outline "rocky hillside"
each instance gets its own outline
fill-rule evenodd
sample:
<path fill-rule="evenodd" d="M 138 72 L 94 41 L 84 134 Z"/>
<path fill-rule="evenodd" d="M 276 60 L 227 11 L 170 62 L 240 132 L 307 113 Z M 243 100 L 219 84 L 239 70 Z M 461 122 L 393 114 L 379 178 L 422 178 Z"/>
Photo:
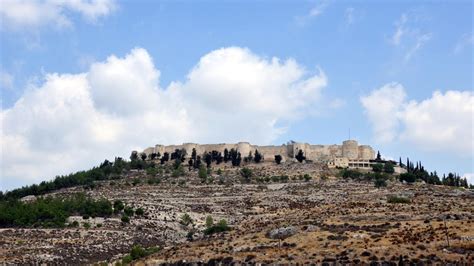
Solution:
<path fill-rule="evenodd" d="M 393 263 L 408 262 L 472 264 L 474 253 L 474 192 L 467 189 L 425 184 L 421 182 L 406 184 L 399 182 L 396 176 L 388 176 L 384 184 L 360 179 L 343 178 L 337 170 L 329 170 L 317 163 L 290 163 L 278 165 L 271 161 L 234 168 L 229 164 L 213 165 L 211 170 L 178 169 L 170 163 L 145 170 L 125 168 L 118 177 L 96 181 L 92 185 L 71 187 L 53 191 L 41 196 L 24 198 L 23 201 L 35 202 L 41 197 L 67 198 L 80 192 L 94 200 L 107 199 L 113 205 L 111 214 L 94 217 L 73 215 L 67 218 L 64 227 L 46 228 L 42 225 L 24 226 L 13 226 L 1 229 L 0 250 L 0 264 L 27 264 L 48 263 L 63 264 L 128 263 L 144 264 L 197 263 L 303 263 L 342 262 L 352 264 L 363 262 Z"/>

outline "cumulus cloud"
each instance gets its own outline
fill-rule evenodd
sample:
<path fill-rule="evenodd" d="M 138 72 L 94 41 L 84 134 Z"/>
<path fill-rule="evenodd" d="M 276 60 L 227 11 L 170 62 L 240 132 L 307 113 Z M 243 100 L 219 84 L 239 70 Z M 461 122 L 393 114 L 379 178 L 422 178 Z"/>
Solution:
<path fill-rule="evenodd" d="M 59 28 L 70 27 L 72 24 L 70 13 L 77 13 L 89 22 L 94 22 L 101 17 L 106 16 L 112 12 L 116 7 L 114 0 L 94 0 L 90 1 L 84 0 L 43 0 L 39 1 L 21 0 L 3 0 L 0 6 L 0 25 L 2 29 L 19 30 L 26 30 L 36 29 L 48 25 L 52 25 Z"/>
<path fill-rule="evenodd" d="M 377 90 L 372 91 L 369 95 L 361 97 L 361 101 L 369 120 L 372 124 L 376 139 L 381 142 L 400 141 L 415 145 L 429 151 L 451 152 L 463 156 L 471 156 L 474 149 L 473 125 L 474 121 L 474 93 L 470 91 L 447 91 L 443 93 L 436 90 L 431 97 L 422 101 L 407 101 L 404 88 L 400 84 L 390 83 Z"/>
<path fill-rule="evenodd" d="M 379 89 L 372 91 L 369 95 L 361 97 L 361 102 L 369 119 L 373 125 L 374 133 L 377 137 L 377 140 L 381 142 L 387 142 L 395 140 L 399 125 L 398 117 L 406 97 L 405 91 L 402 85 L 394 82 L 385 85 Z"/>
<path fill-rule="evenodd" d="M 231 47 L 213 51 L 203 56 L 182 81 L 175 81 L 165 88 L 159 85 L 160 74 L 146 50 L 139 48 L 134 49 L 124 57 L 111 56 L 104 61 L 93 63 L 86 73 L 66 74 L 50 73 L 45 75 L 43 82 L 29 87 L 13 107 L 1 111 L 2 178 L 19 180 L 17 184 L 29 183 L 93 166 L 105 158 L 111 159 L 115 156 L 128 156 L 132 149 L 141 149 L 158 143 L 167 144 L 191 141 L 200 142 L 233 142 L 245 140 L 255 143 L 267 144 L 284 132 L 286 123 L 305 116 L 319 99 L 321 91 L 326 85 L 327 79 L 322 70 L 311 73 L 293 59 L 263 58 L 244 48 Z"/>

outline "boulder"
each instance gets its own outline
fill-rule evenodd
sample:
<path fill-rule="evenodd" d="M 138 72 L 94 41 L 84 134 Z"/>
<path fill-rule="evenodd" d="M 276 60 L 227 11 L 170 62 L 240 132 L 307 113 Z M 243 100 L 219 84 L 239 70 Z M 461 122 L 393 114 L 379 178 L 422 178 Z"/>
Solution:
<path fill-rule="evenodd" d="M 285 239 L 296 234 L 297 232 L 297 228 L 293 226 L 288 226 L 290 227 L 285 227 L 274 229 L 270 231 L 266 234 L 267 237 L 271 239 Z"/>

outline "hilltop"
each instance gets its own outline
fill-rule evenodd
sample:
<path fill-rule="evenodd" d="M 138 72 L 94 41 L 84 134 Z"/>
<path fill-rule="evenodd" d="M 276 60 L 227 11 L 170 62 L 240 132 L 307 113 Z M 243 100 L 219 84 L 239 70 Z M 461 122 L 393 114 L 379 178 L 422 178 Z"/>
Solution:
<path fill-rule="evenodd" d="M 132 159 L 128 161 L 118 158 L 113 162 L 106 161 L 96 168 L 4 194 L 1 207 L 4 212 L 0 214 L 2 240 L 0 246 L 0 263 L 26 264 L 30 263 L 89 264 L 100 262 L 115 263 L 175 264 L 204 262 L 209 264 L 252 263 L 336 263 L 396 263 L 403 262 L 446 263 L 471 263 L 474 252 L 474 203 L 474 192 L 465 188 L 428 184 L 422 180 L 400 181 L 400 175 L 376 171 L 329 168 L 326 163 L 289 161 L 279 164 L 268 158 L 257 163 L 253 160 L 242 161 L 237 167 L 230 162 L 211 162 L 208 169 L 204 161 L 198 166 L 186 163 L 177 157 L 170 161 Z M 38 204 L 48 211 L 48 215 L 41 215 L 31 220 L 13 215 L 26 215 L 11 209 L 11 202 L 17 202 L 20 209 L 41 210 L 31 205 Z M 53 204 L 65 212 L 58 218 L 53 211 L 46 208 Z"/>

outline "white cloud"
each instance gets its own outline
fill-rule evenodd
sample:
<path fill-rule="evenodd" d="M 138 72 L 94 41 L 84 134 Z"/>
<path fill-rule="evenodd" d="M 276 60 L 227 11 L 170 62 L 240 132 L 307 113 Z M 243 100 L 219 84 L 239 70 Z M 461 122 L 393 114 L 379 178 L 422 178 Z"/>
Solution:
<path fill-rule="evenodd" d="M 470 33 L 472 34 L 464 34 L 456 44 L 453 50 L 455 54 L 458 54 L 462 52 L 465 48 L 473 45 L 474 41 L 474 34 Z M 471 52 L 472 54 L 472 49 Z"/>
<path fill-rule="evenodd" d="M 295 17 L 296 22 L 301 26 L 305 25 L 308 21 L 319 16 L 323 14 L 328 5 L 329 5 L 330 1 L 326 0 L 321 0 L 315 5 L 311 8 L 307 14 L 300 16 Z"/>
<path fill-rule="evenodd" d="M 399 19 L 394 22 L 395 28 L 393 33 L 390 38 L 390 43 L 399 49 L 405 54 L 403 57 L 405 61 L 409 61 L 432 37 L 432 33 L 421 30 L 421 22 L 427 19 L 417 11 L 413 10 L 402 14 Z"/>
<path fill-rule="evenodd" d="M 3 91 L 4 89 L 9 90 L 13 88 L 14 80 L 14 76 L 9 73 L 2 70 L 0 70 L 0 85 Z"/>
<path fill-rule="evenodd" d="M 361 98 L 361 102 L 370 121 L 373 125 L 374 129 L 374 133 L 377 137 L 377 140 L 381 142 L 388 142 L 393 141 L 396 136 L 396 131 L 398 130 L 399 122 L 396 117 L 398 116 L 406 97 L 405 91 L 402 85 L 394 82 L 385 85 L 379 89 L 373 91 L 368 95 Z"/>
<path fill-rule="evenodd" d="M 415 53 L 420 49 L 432 38 L 432 34 L 430 33 L 425 34 L 416 36 L 416 40 L 414 44 L 406 53 L 404 58 L 406 62 L 407 61 L 410 60 Z"/>
<path fill-rule="evenodd" d="M 80 15 L 89 22 L 94 22 L 101 17 L 109 15 L 116 7 L 114 0 L 94 0 L 90 1 L 82 0 L 47 0 L 41 1 L 19 0 L 2 0 L 0 7 L 0 26 L 2 29 L 17 30 L 33 30 L 47 25 L 51 25 L 58 28 L 68 27 L 72 26 L 71 13 L 76 13 Z"/>
<path fill-rule="evenodd" d="M 353 24 L 355 19 L 354 14 L 355 9 L 352 7 L 348 7 L 347 9 L 346 7 L 345 14 L 345 21 L 347 25 L 351 25 Z"/>
<path fill-rule="evenodd" d="M 232 47 L 213 51 L 202 57 L 183 81 L 172 82 L 166 89 L 159 86 L 160 71 L 155 68 L 152 59 L 145 49 L 136 48 L 124 57 L 111 56 L 103 62 L 93 63 L 87 72 L 78 74 L 46 74 L 43 82 L 38 85 L 31 85 L 13 107 L 1 111 L 0 120 L 2 127 L 1 137 L 2 157 L 1 178 L 16 179 L 19 184 L 43 180 L 56 175 L 87 168 L 113 156 L 128 156 L 132 149 L 140 149 L 159 143 L 167 144 L 191 141 L 200 142 L 235 142 L 245 140 L 255 143 L 269 143 L 284 132 L 286 122 L 305 116 L 319 99 L 322 88 L 326 86 L 327 80 L 322 71 L 311 74 L 291 58 L 283 61 L 276 58 L 267 59 L 256 55 L 247 49 Z"/>
<path fill-rule="evenodd" d="M 420 102 L 414 101 L 406 102 L 404 89 L 400 84 L 390 83 L 366 96 L 360 98 L 374 130 L 375 137 L 379 142 L 400 141 L 414 145 L 428 151 L 447 152 L 463 156 L 471 156 L 474 149 L 473 125 L 474 121 L 474 93 L 470 91 L 448 91 L 444 93 L 435 91 L 431 97 Z"/>

